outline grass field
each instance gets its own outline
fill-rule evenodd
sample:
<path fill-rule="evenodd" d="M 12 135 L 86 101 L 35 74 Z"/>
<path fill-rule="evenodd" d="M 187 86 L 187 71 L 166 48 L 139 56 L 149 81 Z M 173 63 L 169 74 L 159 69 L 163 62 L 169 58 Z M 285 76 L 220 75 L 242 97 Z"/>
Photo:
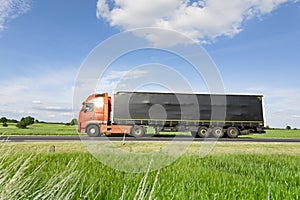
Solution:
<path fill-rule="evenodd" d="M 81 142 L 35 143 L 21 143 L 1 142 L 0 147 L 0 199 L 217 199 L 300 199 L 300 143 L 238 143 L 218 142 L 206 157 L 201 158 L 199 154 L 201 142 L 192 143 L 186 153 L 170 165 L 155 171 L 136 173 L 121 172 L 104 165 L 89 153 Z M 62 124 L 52 124 L 36 123 L 25 129 L 18 129 L 13 123 L 6 127 L 0 126 L 0 135 L 77 135 L 76 127 Z M 120 142 L 114 142 L 115 147 L 127 152 L 140 153 L 159 151 L 167 143 L 163 142 L 128 142 L 124 144 Z M 260 134 L 241 136 L 248 138 L 300 138 L 300 130 L 267 130 L 266 134 Z M 117 154 L 117 165 L 124 166 L 126 160 L 134 160 L 130 163 L 135 166 L 135 157 L 128 158 Z M 48 151 L 53 144 L 57 148 L 53 154 Z M 102 153 L 100 156 L 110 159 L 112 154 Z M 147 168 L 149 162 L 142 163 Z"/>
<path fill-rule="evenodd" d="M 36 123 L 27 127 L 26 129 L 21 129 L 17 128 L 15 123 L 8 123 L 8 127 L 6 127 L 0 126 L 0 135 L 78 135 L 77 130 L 75 126 L 67 126 L 63 124 L 56 124 L 40 123 Z"/>
<path fill-rule="evenodd" d="M 251 135 L 241 136 L 239 137 L 243 137 L 260 138 L 300 138 L 300 130 L 286 130 L 274 129 L 276 130 L 269 129 L 271 130 L 266 130 L 266 134 L 255 134 Z"/>
<path fill-rule="evenodd" d="M 196 154 L 200 143 L 193 143 L 188 152 L 169 166 L 156 171 L 133 174 L 115 170 L 102 164 L 84 149 L 81 143 L 35 143 L 31 144 L 19 143 L 2 143 L 0 150 L 0 199 L 299 199 L 300 189 L 300 144 L 249 144 L 223 143 L 217 144 L 209 156 L 201 158 Z M 127 143 L 122 148 L 132 147 L 134 151 L 141 151 L 146 145 L 148 149 L 154 149 L 162 144 L 152 143 Z M 48 152 L 50 145 L 56 145 L 56 152 L 52 153 Z M 121 147 L 121 142 L 115 145 Z M 120 160 L 124 159 L 120 154 Z"/>

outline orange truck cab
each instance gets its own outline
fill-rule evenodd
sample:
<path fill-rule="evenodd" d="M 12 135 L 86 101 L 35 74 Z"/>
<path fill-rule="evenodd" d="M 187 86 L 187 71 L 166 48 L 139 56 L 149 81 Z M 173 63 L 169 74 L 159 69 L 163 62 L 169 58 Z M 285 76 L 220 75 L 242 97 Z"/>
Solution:
<path fill-rule="evenodd" d="M 86 132 L 89 136 L 94 137 L 100 136 L 102 134 L 109 134 L 113 133 L 120 134 L 126 134 L 130 133 L 131 126 L 123 126 L 113 125 L 110 117 L 111 115 L 111 97 L 108 96 L 108 93 L 104 93 L 102 94 L 94 94 L 89 96 L 82 104 L 82 108 L 79 114 L 78 123 L 78 131 L 84 133 Z"/>

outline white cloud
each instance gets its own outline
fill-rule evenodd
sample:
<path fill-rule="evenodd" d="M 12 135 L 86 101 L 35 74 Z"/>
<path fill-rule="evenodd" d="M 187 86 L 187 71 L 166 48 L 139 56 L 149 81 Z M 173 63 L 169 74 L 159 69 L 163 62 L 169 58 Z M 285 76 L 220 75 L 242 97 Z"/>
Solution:
<path fill-rule="evenodd" d="M 33 100 L 32 103 L 35 104 L 40 104 L 43 103 L 39 100 Z"/>
<path fill-rule="evenodd" d="M 137 1 L 133 0 L 114 0 L 109 3 L 105 0 L 98 0 L 97 7 L 97 17 L 105 19 L 112 26 L 119 27 L 124 30 L 147 27 L 155 27 L 178 31 L 189 37 L 194 41 L 206 43 L 208 41 L 212 41 L 218 37 L 223 36 L 232 37 L 241 32 L 243 22 L 252 18 L 270 13 L 280 5 L 287 2 L 297 2 L 300 0 L 233 0 L 229 1 L 213 0 L 198 0 L 194 1 L 184 0 L 141 0 Z M 166 40 L 171 38 L 165 35 L 158 38 L 149 33 L 143 35 L 146 39 L 156 45 Z M 172 42 L 178 43 L 177 39 Z"/>
<path fill-rule="evenodd" d="M 6 23 L 10 20 L 15 18 L 22 14 L 23 14 L 30 10 L 30 0 L 0 0 L 0 32 L 4 30 L 6 27 Z"/>
<path fill-rule="evenodd" d="M 0 105 L 1 111 L 1 115 L 11 118 L 19 119 L 24 116 L 31 115 L 39 120 L 48 121 L 48 120 L 55 121 L 68 121 L 71 119 L 72 111 L 71 106 L 72 108 L 73 85 L 77 70 L 71 67 L 67 67 L 59 69 L 50 67 L 46 69 L 42 68 L 36 70 L 28 76 L 24 75 L 20 76 L 16 76 L 12 79 L 5 79 L 5 77 L 1 77 L 0 83 L 1 99 Z M 58 118 L 49 118 L 50 115 L 54 115 Z M 66 113 L 61 115 L 60 113 Z"/>
<path fill-rule="evenodd" d="M 115 70 L 111 70 L 107 72 L 101 77 L 99 78 L 97 86 L 92 86 L 94 87 L 96 92 L 100 93 L 104 91 L 111 93 L 115 90 L 118 90 L 120 87 L 120 80 L 125 81 L 133 81 L 140 78 L 147 76 L 147 71 L 143 70 L 134 69 L 132 70 L 121 70 L 117 71 Z"/>
<path fill-rule="evenodd" d="M 250 88 L 249 91 L 261 94 L 264 94 L 265 103 L 266 119 L 267 125 L 274 127 L 284 128 L 287 124 L 298 128 L 300 127 L 300 123 L 299 119 L 300 113 L 300 108 L 299 104 L 300 100 L 300 88 L 277 88 L 271 87 L 267 88 L 259 87 L 257 88 Z"/>

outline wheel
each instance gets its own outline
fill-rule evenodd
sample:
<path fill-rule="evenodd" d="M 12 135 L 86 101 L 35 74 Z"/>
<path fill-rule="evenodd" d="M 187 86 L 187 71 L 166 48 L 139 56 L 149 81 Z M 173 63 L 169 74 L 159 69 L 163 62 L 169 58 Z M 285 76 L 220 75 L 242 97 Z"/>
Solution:
<path fill-rule="evenodd" d="M 197 133 L 199 137 L 204 138 L 208 137 L 210 133 L 209 129 L 207 127 L 203 126 L 199 127 L 199 128 Z"/>
<path fill-rule="evenodd" d="M 88 135 L 88 136 L 93 137 L 97 137 L 101 135 L 100 128 L 99 126 L 95 124 L 91 124 L 90 126 L 89 124 L 86 130 L 86 131 Z"/>
<path fill-rule="evenodd" d="M 239 129 L 235 127 L 229 127 L 227 130 L 227 136 L 230 138 L 237 138 L 239 134 Z"/>
<path fill-rule="evenodd" d="M 214 127 L 212 130 L 212 135 L 216 138 L 220 138 L 224 136 L 223 128 L 221 127 Z"/>
<path fill-rule="evenodd" d="M 133 126 L 131 130 L 131 135 L 135 137 L 140 137 L 144 136 L 145 132 L 145 129 L 141 126 Z"/>

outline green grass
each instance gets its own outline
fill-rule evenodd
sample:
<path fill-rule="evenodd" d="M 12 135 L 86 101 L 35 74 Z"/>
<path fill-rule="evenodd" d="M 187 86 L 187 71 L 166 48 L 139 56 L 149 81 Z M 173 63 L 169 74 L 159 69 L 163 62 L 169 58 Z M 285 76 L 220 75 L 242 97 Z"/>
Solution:
<path fill-rule="evenodd" d="M 284 130 L 277 129 L 273 130 L 266 130 L 266 133 L 264 134 L 257 134 L 241 136 L 239 137 L 243 137 L 260 138 L 300 138 L 300 130 Z"/>
<path fill-rule="evenodd" d="M 6 145 L 3 145 L 0 151 L 0 199 L 112 199 L 227 199 L 299 199 L 300 189 L 300 156 L 284 155 L 245 154 L 215 154 L 202 158 L 193 154 L 187 154 L 181 157 L 169 166 L 157 171 L 134 174 L 115 170 L 104 165 L 87 152 L 54 152 L 56 153 L 22 151 L 22 153 L 13 147 L 8 150 Z M 124 159 L 121 155 L 117 155 L 120 161 Z M 101 156 L 110 156 L 104 154 Z"/>
<path fill-rule="evenodd" d="M 67 126 L 63 124 L 40 123 L 36 123 L 27 127 L 26 129 L 21 129 L 17 128 L 15 123 L 8 123 L 8 127 L 4 127 L 0 125 L 0 135 L 78 135 L 77 131 L 77 127 L 73 126 Z"/>
<path fill-rule="evenodd" d="M 227 142 L 217 142 L 213 147 L 209 153 L 212 155 L 242 154 L 247 154 L 282 155 L 289 155 L 300 156 L 300 143 L 267 143 Z M 32 143 L 20 142 L 6 142 L 1 145 L 3 150 L 8 151 L 12 149 L 16 152 L 41 153 L 45 153 L 49 151 L 50 146 L 55 145 L 57 153 L 78 152 L 88 152 L 84 145 L 84 143 L 80 142 L 36 142 Z M 127 152 L 146 152 L 160 151 L 160 149 L 171 143 L 169 142 L 125 142 L 126 143 L 120 142 L 113 142 L 112 144 L 116 147 L 121 149 Z M 187 150 L 187 154 L 192 155 L 199 155 L 199 151 L 201 147 L 206 147 L 210 143 L 196 142 L 191 143 L 183 145 L 189 145 Z M 98 146 L 102 145 L 108 147 L 113 145 L 110 144 L 94 142 L 88 142 L 89 145 L 98 144 Z M 178 147 L 181 143 L 178 143 Z"/>

